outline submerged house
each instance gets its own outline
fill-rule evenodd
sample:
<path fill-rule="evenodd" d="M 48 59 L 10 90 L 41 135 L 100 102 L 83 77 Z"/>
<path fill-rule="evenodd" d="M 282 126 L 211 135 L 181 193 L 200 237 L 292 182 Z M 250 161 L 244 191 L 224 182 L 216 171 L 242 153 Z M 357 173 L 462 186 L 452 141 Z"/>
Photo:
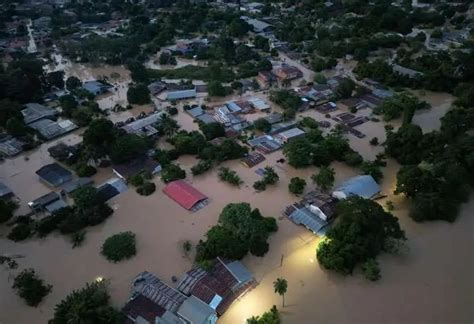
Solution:
<path fill-rule="evenodd" d="M 346 199 L 352 196 L 358 196 L 367 199 L 371 199 L 377 196 L 380 192 L 380 187 L 371 175 L 360 175 L 349 179 L 346 181 L 338 188 L 333 191 L 332 196 L 338 199 Z"/>
<path fill-rule="evenodd" d="M 293 222 L 298 225 L 303 225 L 315 234 L 325 234 L 330 221 L 334 220 L 337 201 L 335 198 L 327 194 L 313 191 L 305 195 L 301 201 L 285 208 L 284 215 L 286 216 Z"/>
<path fill-rule="evenodd" d="M 21 110 L 23 117 L 24 122 L 28 125 L 32 123 L 46 118 L 51 119 L 55 119 L 59 112 L 55 109 L 36 103 L 29 103 L 25 105 L 25 109 Z"/>
<path fill-rule="evenodd" d="M 152 175 L 158 174 L 161 170 L 161 165 L 157 162 L 153 160 L 146 157 L 140 157 L 126 163 L 114 165 L 113 168 L 113 172 L 119 177 L 124 180 L 126 180 L 135 175 L 143 171 L 148 172 Z"/>
<path fill-rule="evenodd" d="M 208 197 L 203 194 L 192 186 L 183 180 L 176 180 L 167 184 L 163 190 L 163 192 L 171 198 L 184 208 L 191 211 L 195 211 L 201 208 L 208 203 Z"/>
<path fill-rule="evenodd" d="M 44 182 L 52 187 L 57 187 L 63 184 L 72 180 L 73 174 L 68 170 L 56 163 L 54 163 L 44 166 L 36 171 L 35 173 L 39 176 L 40 180 Z"/>
<path fill-rule="evenodd" d="M 157 323 L 164 324 L 180 324 L 184 323 L 193 324 L 215 324 L 217 321 L 217 314 L 212 308 L 194 296 L 187 296 L 175 289 L 169 286 L 151 273 L 145 271 L 136 276 L 132 283 L 132 295 L 130 299 L 123 309 L 125 315 L 128 323 L 153 324 Z"/>
<path fill-rule="evenodd" d="M 95 96 L 106 93 L 110 88 L 110 86 L 96 80 L 91 80 L 93 81 L 88 81 L 84 82 L 82 88 L 89 93 Z"/>

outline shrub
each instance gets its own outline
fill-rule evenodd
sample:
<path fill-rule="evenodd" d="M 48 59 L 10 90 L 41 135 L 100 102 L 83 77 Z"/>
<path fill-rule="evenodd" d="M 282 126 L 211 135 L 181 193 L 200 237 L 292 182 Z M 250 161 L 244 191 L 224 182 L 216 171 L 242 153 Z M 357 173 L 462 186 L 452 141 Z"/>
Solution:
<path fill-rule="evenodd" d="M 370 141 L 369 143 L 374 146 L 376 146 L 380 143 L 379 142 L 377 137 L 373 137 Z"/>
<path fill-rule="evenodd" d="M 137 188 L 137 193 L 143 196 L 148 196 L 155 192 L 156 188 L 155 184 L 151 182 L 145 182 L 143 185 Z"/>
<path fill-rule="evenodd" d="M 92 176 L 97 173 L 97 169 L 92 166 L 84 164 L 81 164 L 76 168 L 76 172 L 79 177 L 88 177 Z"/>
<path fill-rule="evenodd" d="M 208 160 L 202 160 L 197 163 L 199 164 L 194 165 L 191 169 L 192 174 L 196 176 L 204 173 L 209 170 L 212 166 L 212 161 Z"/>
<path fill-rule="evenodd" d="M 177 165 L 173 164 L 169 163 L 171 164 L 166 165 L 161 172 L 161 177 L 163 181 L 163 182 L 168 183 L 175 180 L 182 179 L 186 178 L 186 172 Z"/>
<path fill-rule="evenodd" d="M 142 186 L 144 183 L 144 179 L 141 174 L 142 173 L 139 173 L 132 176 L 128 179 L 128 182 L 132 185 L 136 187 Z"/>
<path fill-rule="evenodd" d="M 113 262 L 117 262 L 126 259 L 130 258 L 136 254 L 136 241 L 135 234 L 129 231 L 117 234 L 107 238 L 102 247 L 102 255 L 104 255 L 106 259 Z"/>
<path fill-rule="evenodd" d="M 71 237 L 72 248 L 75 248 L 82 245 L 83 241 L 84 241 L 86 232 L 84 231 L 80 231 L 72 234 Z"/>
<path fill-rule="evenodd" d="M 52 285 L 45 285 L 42 279 L 38 277 L 33 269 L 25 269 L 15 277 L 13 286 L 12 288 L 16 290 L 18 295 L 26 301 L 27 305 L 35 307 L 39 304 L 46 295 L 48 295 L 52 288 Z"/>
<path fill-rule="evenodd" d="M 363 263 L 362 268 L 364 275 L 368 280 L 372 281 L 376 281 L 380 279 L 381 278 L 379 265 L 375 259 L 370 259 Z"/>
<path fill-rule="evenodd" d="M 292 177 L 288 186 L 289 191 L 294 194 L 297 195 L 301 194 L 304 190 L 306 185 L 306 181 L 304 179 L 297 177 Z"/>
<path fill-rule="evenodd" d="M 14 212 L 18 207 L 16 203 L 12 201 L 8 200 L 1 200 L 0 198 L 0 224 L 5 222 L 9 220 L 13 215 Z"/>
<path fill-rule="evenodd" d="M 218 172 L 218 176 L 220 180 L 227 182 L 235 186 L 238 186 L 243 183 L 243 182 L 236 172 L 226 167 L 221 167 Z"/>
<path fill-rule="evenodd" d="M 22 241 L 28 238 L 32 233 L 30 225 L 22 223 L 16 225 L 7 236 L 9 240 L 16 241 L 14 242 Z"/>
<path fill-rule="evenodd" d="M 261 191 L 265 191 L 266 189 L 266 185 L 265 181 L 261 180 L 254 182 L 253 187 L 256 191 L 260 192 Z"/>

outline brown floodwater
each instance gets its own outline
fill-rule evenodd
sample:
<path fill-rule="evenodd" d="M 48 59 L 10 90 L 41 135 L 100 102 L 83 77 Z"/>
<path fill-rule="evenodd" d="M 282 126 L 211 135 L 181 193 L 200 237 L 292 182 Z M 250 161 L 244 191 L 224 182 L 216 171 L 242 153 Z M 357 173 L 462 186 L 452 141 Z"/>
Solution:
<path fill-rule="evenodd" d="M 8 228 L 0 226 L 0 254 L 21 255 L 17 271 L 0 268 L 0 323 L 44 323 L 52 316 L 54 306 L 69 293 L 100 277 L 110 279 L 110 290 L 114 305 L 120 307 L 128 298 L 131 279 L 139 272 L 148 270 L 172 285 L 171 276 L 180 276 L 191 267 L 193 254 L 185 255 L 182 248 L 183 241 L 190 240 L 194 246 L 210 227 L 216 223 L 220 212 L 225 205 L 232 202 L 247 202 L 260 209 L 263 215 L 278 218 L 279 231 L 270 238 L 270 250 L 264 258 L 247 257 L 243 260 L 261 284 L 237 302 L 220 319 L 221 323 L 244 323 L 246 318 L 262 313 L 274 304 L 280 305 L 281 299 L 273 293 L 272 283 L 278 276 L 288 279 L 287 307 L 282 310 L 283 323 L 449 323 L 473 321 L 473 223 L 474 199 L 464 206 L 458 220 L 453 224 L 438 222 L 419 224 L 413 222 L 407 215 L 408 202 L 402 197 L 392 197 L 398 164 L 391 160 L 385 170 L 385 177 L 382 183 L 383 191 L 395 205 L 395 212 L 407 234 L 409 251 L 405 256 L 382 255 L 379 259 L 383 277 L 378 283 L 368 282 L 358 273 L 346 278 L 322 270 L 316 261 L 315 252 L 318 240 L 312 233 L 280 216 L 284 207 L 297 200 L 287 189 L 289 179 L 295 176 L 304 177 L 309 184 L 307 190 L 314 188 L 309 177 L 318 171 L 315 167 L 299 170 L 275 162 L 283 156 L 280 151 L 271 154 L 257 167 L 274 166 L 280 177 L 279 183 L 261 193 L 255 193 L 251 185 L 260 177 L 251 169 L 246 168 L 237 161 L 228 161 L 223 164 L 236 170 L 245 183 L 239 189 L 218 181 L 216 168 L 204 175 L 193 177 L 188 170 L 198 161 L 190 156 L 181 157 L 177 162 L 188 171 L 188 181 L 210 198 L 210 204 L 198 212 L 189 213 L 162 193 L 163 183 L 156 177 L 157 191 L 149 197 L 142 197 L 132 188 L 109 202 L 116 212 L 104 224 L 88 229 L 84 245 L 73 250 L 67 238 L 56 233 L 44 239 L 33 239 L 19 244 L 5 239 Z M 0 164 L 0 180 L 10 187 L 20 199 L 20 213 L 27 212 L 26 202 L 52 190 L 38 181 L 34 172 L 43 165 L 52 162 L 46 148 L 60 141 L 72 144 L 80 141 L 79 130 L 60 139 Z M 11 288 L 12 279 L 16 273 L 31 266 L 48 283 L 53 285 L 53 290 L 37 308 L 27 307 Z M 128 230 L 136 232 L 138 253 L 133 259 L 115 264 L 107 262 L 100 254 L 101 245 L 109 235 Z M 367 159 L 372 159 L 383 148 L 369 146 L 368 141 L 374 136 L 384 139 L 383 123 L 369 122 L 356 128 L 368 134 L 366 138 L 360 140 L 349 134 L 350 144 Z M 431 110 L 417 114 L 414 120 L 426 130 L 438 127 L 430 125 L 442 115 L 440 108 L 449 98 L 426 94 L 425 101 L 429 96 L 437 106 Z M 336 173 L 336 185 L 356 174 L 356 170 L 339 163 L 333 163 Z M 180 113 L 175 117 L 184 129 L 198 129 L 197 124 L 180 109 Z M 101 169 L 93 178 L 98 184 L 113 176 L 111 168 Z M 323 115 L 312 110 L 302 114 L 325 120 Z M 151 107 L 137 107 L 125 113 L 135 116 L 142 110 Z M 115 114 L 111 118 L 122 119 Z"/>

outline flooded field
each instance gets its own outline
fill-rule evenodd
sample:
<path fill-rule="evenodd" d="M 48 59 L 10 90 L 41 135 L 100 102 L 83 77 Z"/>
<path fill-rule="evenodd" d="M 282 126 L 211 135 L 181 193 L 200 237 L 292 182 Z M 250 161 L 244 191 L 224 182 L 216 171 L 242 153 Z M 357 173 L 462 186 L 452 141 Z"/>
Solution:
<path fill-rule="evenodd" d="M 464 206 L 458 221 L 453 224 L 438 222 L 417 225 L 407 216 L 408 202 L 402 197 L 392 197 L 398 165 L 391 160 L 384 170 L 383 191 L 395 205 L 395 212 L 407 234 L 410 252 L 404 256 L 381 256 L 382 279 L 376 283 L 367 282 L 359 273 L 345 278 L 322 270 L 317 262 L 315 254 L 318 238 L 303 228 L 295 225 L 281 216 L 282 209 L 297 199 L 287 189 L 289 180 L 296 176 L 305 178 L 309 185 L 307 190 L 314 188 L 309 177 L 318 171 L 316 167 L 300 170 L 275 162 L 284 156 L 280 151 L 271 154 L 259 167 L 273 166 L 281 178 L 277 186 L 269 186 L 265 192 L 255 193 L 251 185 L 260 177 L 251 169 L 246 168 L 237 161 L 230 161 L 223 164 L 235 170 L 245 182 L 239 190 L 217 180 L 217 168 L 204 175 L 193 177 L 189 170 L 196 162 L 195 158 L 188 156 L 181 157 L 177 162 L 188 172 L 187 180 L 210 198 L 210 204 L 196 213 L 189 213 L 162 193 L 163 183 L 156 177 L 157 192 L 148 197 L 139 196 L 132 187 L 109 203 L 116 211 L 104 224 L 88 229 L 84 245 L 73 250 L 67 237 L 55 234 L 41 240 L 33 239 L 19 244 L 6 239 L 8 228 L 0 226 L 0 254 L 17 254 L 25 257 L 18 259 L 19 269 L 13 271 L 0 268 L 0 323 L 45 323 L 52 316 L 54 306 L 69 293 L 100 277 L 109 279 L 113 303 L 120 308 L 128 298 L 131 279 L 138 273 L 145 270 L 152 272 L 171 285 L 171 276 L 181 277 L 192 265 L 193 253 L 186 257 L 181 246 L 186 239 L 195 246 L 209 228 L 216 223 L 220 212 L 230 202 L 247 202 L 261 211 L 263 215 L 278 218 L 279 231 L 270 238 L 270 251 L 264 258 L 247 257 L 243 260 L 261 284 L 233 305 L 219 321 L 226 324 L 245 323 L 245 319 L 268 310 L 273 304 L 280 305 L 282 300 L 273 293 L 272 282 L 278 277 L 285 277 L 288 281 L 287 307 L 282 310 L 283 323 L 444 323 L 473 322 L 473 259 L 474 199 Z M 0 179 L 16 193 L 20 200 L 20 214 L 28 211 L 27 202 L 52 190 L 38 181 L 34 171 L 52 161 L 46 149 L 60 141 L 71 145 L 80 141 L 81 129 L 58 140 L 45 144 L 38 149 L 0 163 Z M 51 294 L 36 308 L 27 307 L 11 288 L 13 277 L 17 272 L 32 266 L 47 283 L 54 285 Z M 107 262 L 100 254 L 101 245 L 108 236 L 130 230 L 137 234 L 137 255 L 130 260 L 115 264 Z M 114 81 L 118 86 L 117 93 L 98 99 L 102 108 L 121 99 L 129 80 L 128 72 L 119 68 L 97 68 L 80 65 L 66 67 L 67 74 L 89 79 L 120 74 Z M 452 98 L 446 95 L 427 93 L 421 97 L 432 104 L 433 109 L 416 113 L 414 121 L 426 131 L 439 128 L 439 119 L 449 107 Z M 384 123 L 368 122 L 356 128 L 368 135 L 362 140 L 348 134 L 351 146 L 367 159 L 373 159 L 383 148 L 370 146 L 368 141 L 376 135 L 381 143 L 385 138 Z M 359 172 L 340 163 L 333 163 L 336 173 L 336 185 Z M 153 108 L 148 105 L 109 115 L 110 120 L 121 121 Z M 198 125 L 182 111 L 183 101 L 178 106 L 180 113 L 175 117 L 184 130 L 198 129 Z M 94 179 L 97 185 L 113 176 L 112 169 L 106 168 L 99 171 Z M 325 121 L 324 115 L 312 110 L 301 114 Z M 247 116 L 251 120 L 265 115 L 260 113 Z M 370 114 L 369 109 L 360 114 Z"/>

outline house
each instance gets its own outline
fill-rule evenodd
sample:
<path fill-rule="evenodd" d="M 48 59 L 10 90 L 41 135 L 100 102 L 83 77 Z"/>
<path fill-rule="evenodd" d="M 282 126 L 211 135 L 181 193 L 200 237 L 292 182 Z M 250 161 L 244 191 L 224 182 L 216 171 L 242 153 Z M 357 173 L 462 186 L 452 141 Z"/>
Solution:
<path fill-rule="evenodd" d="M 161 172 L 161 165 L 157 162 L 151 159 L 144 157 L 140 157 L 126 163 L 114 165 L 113 167 L 113 171 L 120 179 L 126 180 L 135 175 L 143 171 L 150 173 L 151 175 L 155 175 Z"/>
<path fill-rule="evenodd" d="M 124 180 L 117 178 L 113 178 L 111 179 L 110 179 L 106 182 L 98 187 L 97 188 L 97 194 L 100 200 L 104 202 L 105 202 L 120 194 L 121 193 L 125 192 L 128 188 Z"/>
<path fill-rule="evenodd" d="M 157 81 L 148 85 L 147 87 L 149 90 L 151 95 L 156 96 L 158 95 L 166 89 L 166 83 L 161 81 Z"/>
<path fill-rule="evenodd" d="M 298 128 L 292 128 L 288 130 L 286 130 L 275 135 L 274 138 L 282 144 L 284 144 L 293 139 L 296 138 L 303 136 L 305 133 L 304 131 Z"/>
<path fill-rule="evenodd" d="M 67 194 L 71 194 L 78 189 L 85 186 L 89 186 L 93 184 L 93 180 L 90 178 L 86 177 L 82 177 L 70 181 L 61 186 L 61 190 Z"/>
<path fill-rule="evenodd" d="M 82 88 L 83 89 L 89 93 L 95 96 L 106 93 L 110 88 L 110 86 L 96 80 L 91 80 L 93 81 L 87 81 L 83 83 Z"/>
<path fill-rule="evenodd" d="M 41 212 L 46 211 L 52 213 L 62 208 L 67 207 L 67 204 L 62 200 L 61 195 L 55 192 L 51 192 L 44 195 L 32 201 L 28 202 L 28 206 L 35 212 Z"/>
<path fill-rule="evenodd" d="M 360 175 L 355 177 L 351 178 L 346 181 L 339 187 L 333 191 L 332 196 L 338 199 L 346 199 L 354 195 L 359 196 L 366 199 L 370 199 L 376 197 L 380 192 L 380 187 L 371 175 Z"/>
<path fill-rule="evenodd" d="M 3 182 L 0 182 L 0 199 L 5 199 L 10 198 L 14 195 L 12 190 L 6 186 Z"/>
<path fill-rule="evenodd" d="M 241 262 L 224 260 L 218 257 L 211 266 L 210 270 L 206 270 L 197 265 L 185 274 L 178 284 L 177 290 L 188 296 L 194 296 L 206 304 L 215 311 L 219 316 L 223 314 L 232 303 L 238 298 L 243 295 L 255 286 L 256 282 L 252 275 L 248 270 Z"/>
<path fill-rule="evenodd" d="M 5 134 L 0 134 L 0 157 L 2 156 L 11 157 L 16 155 L 22 152 L 24 143 L 21 141 L 9 135 Z"/>
<path fill-rule="evenodd" d="M 25 108 L 21 112 L 23 116 L 24 122 L 28 125 L 39 120 L 47 118 L 51 119 L 55 119 L 59 112 L 52 108 L 36 103 L 29 103 L 25 105 Z"/>
<path fill-rule="evenodd" d="M 327 194 L 313 191 L 305 195 L 301 201 L 285 208 L 284 215 L 286 216 L 293 222 L 298 225 L 303 225 L 314 233 L 317 234 L 324 234 L 330 221 L 334 218 L 336 209 L 337 199 Z"/>
<path fill-rule="evenodd" d="M 180 205 L 184 208 L 191 211 L 195 211 L 205 206 L 208 201 L 208 197 L 203 194 L 196 189 L 192 186 L 183 180 L 176 180 L 169 183 L 164 187 L 163 192 Z"/>
<path fill-rule="evenodd" d="M 45 139 L 50 140 L 59 137 L 72 131 L 78 128 L 78 126 L 69 120 L 54 121 L 49 119 L 42 119 L 27 125 L 31 128 L 34 129 L 40 133 Z"/>
<path fill-rule="evenodd" d="M 191 117 L 196 118 L 199 116 L 203 115 L 205 113 L 203 109 L 200 107 L 197 107 L 193 108 L 186 110 L 186 114 L 187 112 Z"/>
<path fill-rule="evenodd" d="M 273 113 L 263 118 L 266 120 L 271 124 L 273 125 L 274 124 L 279 123 L 283 121 L 283 115 L 278 113 Z"/>
<path fill-rule="evenodd" d="M 412 79 L 413 78 L 419 77 L 423 76 L 423 73 L 412 69 L 401 66 L 397 64 L 393 64 L 392 67 L 393 71 L 399 74 L 407 77 Z"/>
<path fill-rule="evenodd" d="M 262 89 L 266 89 L 271 87 L 275 82 L 276 80 L 276 76 L 270 71 L 260 71 L 257 76 L 256 79 L 256 80 Z"/>
<path fill-rule="evenodd" d="M 281 82 L 282 81 L 290 81 L 299 78 L 301 78 L 303 75 L 302 71 L 300 70 L 296 67 L 284 64 L 282 66 L 276 69 L 275 74 Z"/>
<path fill-rule="evenodd" d="M 241 16 L 240 18 L 245 21 L 251 26 L 253 31 L 256 33 L 263 33 L 270 32 L 273 28 L 271 25 L 263 21 L 252 18 L 245 16 Z"/>
<path fill-rule="evenodd" d="M 155 126 L 161 119 L 161 117 L 166 113 L 162 112 L 157 112 L 143 118 L 134 121 L 123 126 L 121 128 L 130 134 L 134 134 L 145 137 L 150 137 L 156 135 L 158 131 Z"/>
<path fill-rule="evenodd" d="M 265 112 L 263 111 L 268 111 L 272 108 L 271 107 L 268 103 L 263 100 L 259 98 L 252 98 L 248 100 L 251 105 L 258 111 Z"/>
<path fill-rule="evenodd" d="M 195 88 L 191 89 L 181 90 L 172 91 L 169 91 L 166 95 L 166 99 L 164 99 L 170 101 L 177 100 L 181 100 L 195 98 L 197 94 Z"/>
<path fill-rule="evenodd" d="M 264 154 L 268 154 L 277 150 L 281 148 L 281 144 L 272 137 L 273 136 L 267 135 L 263 135 L 258 137 L 248 140 L 248 145 L 249 145 L 256 150 Z"/>
<path fill-rule="evenodd" d="M 40 178 L 40 180 L 53 187 L 57 187 L 67 182 L 71 181 L 73 176 L 71 172 L 60 165 L 56 163 L 53 163 L 48 165 L 44 166 L 35 172 Z"/>
<path fill-rule="evenodd" d="M 282 132 L 296 127 L 296 121 L 290 121 L 286 122 L 282 122 L 274 124 L 273 123 L 271 130 L 267 134 L 274 135 Z"/>
<path fill-rule="evenodd" d="M 170 324 L 180 324 L 184 323 L 193 324 L 215 324 L 217 321 L 217 315 L 215 311 L 205 303 L 194 296 L 187 296 L 175 289 L 162 282 L 159 278 L 150 273 L 145 271 L 136 276 L 132 284 L 132 296 L 123 309 L 126 317 L 131 323 Z"/>
<path fill-rule="evenodd" d="M 200 123 L 209 124 L 215 123 L 216 121 L 210 114 L 206 113 L 205 113 L 201 115 L 200 115 L 196 118 Z"/>
<path fill-rule="evenodd" d="M 241 164 L 249 168 L 251 168 L 257 165 L 262 162 L 266 159 L 262 154 L 255 152 L 248 155 L 240 160 Z"/>

